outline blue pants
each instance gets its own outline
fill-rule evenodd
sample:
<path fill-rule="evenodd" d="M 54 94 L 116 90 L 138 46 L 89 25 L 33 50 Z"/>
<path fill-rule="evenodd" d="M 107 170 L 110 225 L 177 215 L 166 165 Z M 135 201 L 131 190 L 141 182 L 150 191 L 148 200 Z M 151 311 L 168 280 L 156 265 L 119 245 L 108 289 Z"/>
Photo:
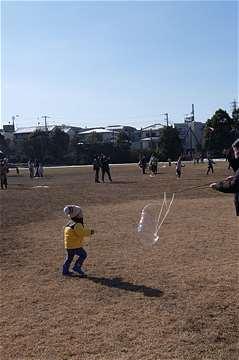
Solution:
<path fill-rule="evenodd" d="M 78 268 L 81 268 L 82 265 L 87 256 L 87 254 L 85 250 L 81 247 L 82 248 L 70 249 L 66 249 L 67 253 L 65 261 L 63 267 L 63 272 L 68 272 L 69 270 L 70 265 L 75 255 L 79 256 L 78 257 L 76 261 L 74 266 Z"/>

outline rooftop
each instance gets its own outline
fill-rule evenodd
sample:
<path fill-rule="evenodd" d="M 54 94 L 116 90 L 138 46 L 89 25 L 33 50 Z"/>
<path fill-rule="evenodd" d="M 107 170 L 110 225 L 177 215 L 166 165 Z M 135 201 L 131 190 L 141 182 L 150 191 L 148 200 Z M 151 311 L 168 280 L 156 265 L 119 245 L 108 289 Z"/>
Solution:
<path fill-rule="evenodd" d="M 155 124 L 148 126 L 144 128 L 142 128 L 142 132 L 143 131 L 158 130 L 164 128 L 164 125 L 160 124 L 162 123 L 158 123 L 156 124 Z"/>
<path fill-rule="evenodd" d="M 87 130 L 87 131 L 80 132 L 80 135 L 83 134 L 99 133 L 113 133 L 113 131 L 111 130 L 105 129 L 101 128 L 103 129 L 96 128 L 96 129 Z"/>
<path fill-rule="evenodd" d="M 45 131 L 45 126 L 32 126 L 34 127 L 30 127 L 18 128 L 15 132 L 15 134 L 22 134 L 31 133 L 37 131 Z M 56 126 L 57 125 L 48 125 L 47 128 L 48 131 L 52 131 Z"/>
<path fill-rule="evenodd" d="M 146 141 L 144 142 L 148 141 L 152 141 L 161 139 L 159 138 L 161 137 L 146 137 L 148 138 L 143 138 L 139 140 L 142 141 Z"/>

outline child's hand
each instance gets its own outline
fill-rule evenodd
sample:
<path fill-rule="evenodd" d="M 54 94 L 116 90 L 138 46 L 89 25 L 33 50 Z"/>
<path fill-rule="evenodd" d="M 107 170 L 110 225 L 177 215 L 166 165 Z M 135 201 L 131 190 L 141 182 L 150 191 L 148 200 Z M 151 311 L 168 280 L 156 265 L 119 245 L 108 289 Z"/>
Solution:
<path fill-rule="evenodd" d="M 92 236 L 94 234 L 94 230 L 92 228 L 91 233 Z"/>

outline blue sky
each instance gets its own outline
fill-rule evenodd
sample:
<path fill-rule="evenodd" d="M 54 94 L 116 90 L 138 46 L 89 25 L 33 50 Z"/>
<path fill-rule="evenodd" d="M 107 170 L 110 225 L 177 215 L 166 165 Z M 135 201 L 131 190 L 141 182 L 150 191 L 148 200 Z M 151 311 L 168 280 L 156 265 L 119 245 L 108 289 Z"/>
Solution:
<path fill-rule="evenodd" d="M 50 115 L 49 123 L 66 124 L 91 127 L 119 124 L 128 124 L 139 128 L 155 122 L 162 122 L 164 118 L 161 113 L 169 112 L 169 120 L 173 122 L 182 122 L 185 114 L 191 112 L 191 103 L 195 104 L 196 120 L 204 122 L 220 107 L 230 111 L 230 102 L 237 97 L 238 83 L 237 63 L 238 59 L 237 39 L 238 25 L 238 10 L 236 1 L 187 1 L 127 2 L 121 1 L 95 2 L 33 1 L 19 2 L 8 1 L 1 3 L 1 123 L 8 123 L 13 115 L 18 114 L 17 123 L 18 127 L 36 125 L 43 115 Z"/>

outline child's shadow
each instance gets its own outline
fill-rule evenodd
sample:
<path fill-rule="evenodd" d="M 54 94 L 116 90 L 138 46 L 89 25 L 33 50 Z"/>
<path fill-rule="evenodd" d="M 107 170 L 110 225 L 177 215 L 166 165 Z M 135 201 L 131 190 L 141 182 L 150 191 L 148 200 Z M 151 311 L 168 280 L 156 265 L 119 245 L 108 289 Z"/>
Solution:
<path fill-rule="evenodd" d="M 149 287 L 142 285 L 137 285 L 127 282 L 123 281 L 120 277 L 111 278 L 99 277 L 87 275 L 86 279 L 102 285 L 107 286 L 111 288 L 116 288 L 126 290 L 126 291 L 139 292 L 143 293 L 144 296 L 151 297 L 159 297 L 163 295 L 163 292 L 159 289 Z"/>

